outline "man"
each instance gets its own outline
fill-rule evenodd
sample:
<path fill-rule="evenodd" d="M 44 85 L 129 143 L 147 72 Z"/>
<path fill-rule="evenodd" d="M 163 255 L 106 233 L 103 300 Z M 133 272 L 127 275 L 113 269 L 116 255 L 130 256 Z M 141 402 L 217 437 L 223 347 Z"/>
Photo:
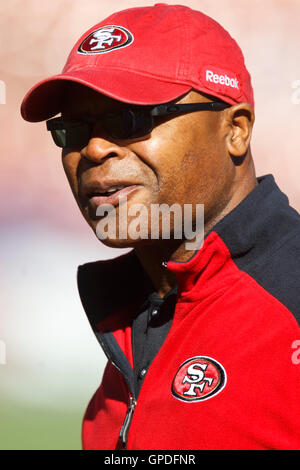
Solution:
<path fill-rule="evenodd" d="M 182 6 L 158 4 L 153 7 L 131 9 L 116 13 L 87 31 L 74 46 L 62 74 L 43 81 L 28 92 L 22 104 L 22 116 L 30 122 L 45 120 L 62 113 L 46 123 L 57 145 L 61 147 L 63 165 L 75 198 L 83 215 L 98 237 L 110 247 L 133 247 L 132 251 L 112 260 L 88 263 L 78 268 L 78 286 L 82 302 L 92 327 L 109 360 L 100 386 L 89 403 L 83 422 L 83 448 L 90 449 L 295 449 L 300 447 L 299 417 L 300 413 L 299 387 L 300 367 L 293 357 L 299 336 L 300 218 L 276 184 L 272 175 L 256 178 L 250 147 L 251 133 L 254 121 L 254 105 L 251 80 L 238 45 L 218 23 L 201 13 Z M 170 223 L 171 237 L 163 237 L 161 219 L 150 218 L 152 208 L 164 204 L 168 207 L 192 205 L 193 228 L 197 221 L 197 204 L 204 204 L 204 241 L 198 248 L 187 248 L 187 236 L 175 237 L 179 227 L 174 220 Z M 132 210 L 138 203 L 147 214 L 140 221 L 144 236 L 136 237 L 124 230 L 125 223 L 137 220 Z M 116 222 L 118 230 L 105 233 L 101 222 Z M 151 236 L 153 226 L 159 227 L 159 237 Z M 109 203 L 111 212 L 101 212 Z"/>

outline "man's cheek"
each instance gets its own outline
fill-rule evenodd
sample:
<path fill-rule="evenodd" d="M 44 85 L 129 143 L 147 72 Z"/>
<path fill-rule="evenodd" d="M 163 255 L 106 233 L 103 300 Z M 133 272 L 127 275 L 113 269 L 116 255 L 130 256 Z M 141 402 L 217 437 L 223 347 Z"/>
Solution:
<path fill-rule="evenodd" d="M 70 186 L 75 197 L 78 193 L 78 179 L 77 175 L 78 165 L 78 159 L 71 158 L 71 154 L 66 154 L 62 160 L 63 167 Z"/>

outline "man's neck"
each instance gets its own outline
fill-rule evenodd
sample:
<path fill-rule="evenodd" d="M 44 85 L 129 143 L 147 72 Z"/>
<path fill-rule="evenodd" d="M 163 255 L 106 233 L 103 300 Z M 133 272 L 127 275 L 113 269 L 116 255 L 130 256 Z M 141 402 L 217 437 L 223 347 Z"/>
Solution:
<path fill-rule="evenodd" d="M 163 262 L 170 261 L 184 262 L 191 258 L 194 253 L 194 250 L 187 251 L 182 240 L 168 240 L 169 244 L 163 243 L 158 243 L 151 245 L 147 245 L 140 247 L 136 247 L 135 251 L 141 263 L 151 280 L 158 294 L 162 297 L 171 289 L 175 286 L 177 282 L 175 274 L 170 271 L 163 266 Z"/>

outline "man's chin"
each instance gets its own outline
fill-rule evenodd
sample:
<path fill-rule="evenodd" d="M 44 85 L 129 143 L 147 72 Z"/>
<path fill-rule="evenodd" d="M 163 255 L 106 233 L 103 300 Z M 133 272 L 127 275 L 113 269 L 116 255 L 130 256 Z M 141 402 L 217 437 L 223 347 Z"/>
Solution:
<path fill-rule="evenodd" d="M 120 218 L 119 214 L 111 216 L 109 215 L 101 218 L 93 219 L 90 216 L 88 222 L 98 239 L 105 245 L 109 247 L 122 248 L 127 248 L 139 246 L 146 244 L 152 243 L 151 236 L 151 230 L 149 230 L 149 225 L 148 218 L 141 221 L 135 217 L 128 217 L 126 212 L 126 215 Z"/>
<path fill-rule="evenodd" d="M 95 234 L 99 241 L 100 241 L 106 246 L 112 248 L 118 248 L 120 249 L 140 247 L 145 245 L 151 243 L 151 240 L 140 239 L 120 238 L 115 238 L 109 237 L 103 238 L 97 234 L 95 231 Z"/>

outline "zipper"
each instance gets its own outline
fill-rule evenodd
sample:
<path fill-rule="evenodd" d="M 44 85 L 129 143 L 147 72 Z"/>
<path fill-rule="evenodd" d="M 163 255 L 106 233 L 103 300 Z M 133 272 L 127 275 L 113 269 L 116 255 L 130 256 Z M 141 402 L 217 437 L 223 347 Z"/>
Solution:
<path fill-rule="evenodd" d="M 96 336 L 101 345 L 104 352 L 110 362 L 123 376 L 129 388 L 129 402 L 127 412 L 119 434 L 119 443 L 123 449 L 126 449 L 128 434 L 133 414 L 136 404 L 135 392 L 134 375 L 133 370 L 123 352 L 111 332 L 97 333 L 96 331 Z"/>
<path fill-rule="evenodd" d="M 123 449 L 126 449 L 127 444 L 128 434 L 134 411 L 137 403 L 134 397 L 130 395 L 129 402 L 127 411 L 119 436 L 119 441 L 122 445 Z"/>

